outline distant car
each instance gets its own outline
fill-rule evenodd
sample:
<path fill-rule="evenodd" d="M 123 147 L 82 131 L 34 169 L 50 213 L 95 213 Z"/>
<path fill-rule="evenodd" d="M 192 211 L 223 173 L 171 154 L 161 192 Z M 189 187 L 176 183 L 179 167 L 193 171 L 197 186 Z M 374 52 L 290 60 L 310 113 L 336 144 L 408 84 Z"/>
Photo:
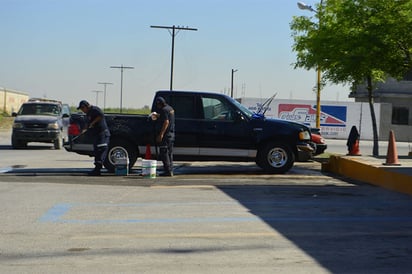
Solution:
<path fill-rule="evenodd" d="M 324 138 L 319 134 L 313 133 L 311 133 L 311 140 L 315 145 L 315 150 L 314 154 L 315 156 L 323 153 L 327 149 L 327 145 Z"/>
<path fill-rule="evenodd" d="M 298 161 L 303 162 L 311 160 L 315 156 L 322 154 L 327 149 L 327 145 L 324 138 L 320 135 L 320 131 L 319 129 L 311 128 L 311 140 L 310 144 L 313 148 L 315 152 L 310 153 L 304 152 L 300 152 L 298 157 Z"/>
<path fill-rule="evenodd" d="M 67 129 L 69 122 L 70 110 L 69 106 L 58 101 L 45 99 L 31 99 L 22 105 L 17 113 L 13 113 L 12 116 L 15 117 L 12 130 L 11 143 L 13 148 L 22 148 L 27 147 L 27 143 L 32 142 L 52 143 L 55 149 L 61 149 L 64 141 L 67 137 Z"/>

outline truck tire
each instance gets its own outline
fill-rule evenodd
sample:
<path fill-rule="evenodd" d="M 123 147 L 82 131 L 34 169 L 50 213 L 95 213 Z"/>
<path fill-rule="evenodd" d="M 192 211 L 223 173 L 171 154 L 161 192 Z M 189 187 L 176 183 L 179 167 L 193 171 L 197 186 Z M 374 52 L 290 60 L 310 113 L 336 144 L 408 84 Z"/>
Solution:
<path fill-rule="evenodd" d="M 115 170 L 115 165 L 116 159 L 127 157 L 125 156 L 128 155 L 129 163 L 129 171 L 133 167 L 137 159 L 138 154 L 137 147 L 136 147 L 131 143 L 130 142 L 118 139 L 115 139 L 110 141 L 109 146 L 108 153 L 106 158 L 104 162 L 104 166 L 109 172 L 113 173 Z"/>
<path fill-rule="evenodd" d="M 54 143 L 54 148 L 57 149 L 61 149 L 63 145 L 63 140 L 60 134 L 59 134 L 57 138 L 55 139 L 53 143 Z"/>
<path fill-rule="evenodd" d="M 295 159 L 294 154 L 292 150 L 288 145 L 280 143 L 268 143 L 261 148 L 258 152 L 256 161 L 257 165 L 266 171 L 271 173 L 280 174 L 287 172 L 293 166 Z"/>
<path fill-rule="evenodd" d="M 12 138 L 11 144 L 13 149 L 23 148 L 27 147 L 27 142 L 26 142 L 22 140 L 17 140 L 14 138 Z"/>

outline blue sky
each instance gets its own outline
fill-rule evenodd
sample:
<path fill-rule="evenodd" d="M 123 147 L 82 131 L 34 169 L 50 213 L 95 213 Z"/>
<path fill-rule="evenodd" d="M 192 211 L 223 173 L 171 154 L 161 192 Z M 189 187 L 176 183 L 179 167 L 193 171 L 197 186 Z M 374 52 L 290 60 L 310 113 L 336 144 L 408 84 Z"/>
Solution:
<path fill-rule="evenodd" d="M 97 82 L 113 82 L 107 88 L 106 107 L 120 107 L 120 70 L 109 67 L 121 65 L 135 67 L 124 71 L 123 84 L 123 107 L 140 107 L 150 104 L 155 91 L 170 88 L 171 43 L 172 39 L 168 30 L 150 28 L 151 25 L 168 26 L 186 26 L 199 29 L 196 31 L 179 31 L 175 37 L 173 89 L 178 90 L 204 90 L 229 93 L 231 81 L 231 69 L 237 69 L 234 75 L 234 96 L 267 98 L 277 92 L 277 99 L 304 99 L 315 100 L 316 72 L 293 68 L 296 56 L 292 49 L 293 42 L 289 25 L 294 15 L 311 15 L 309 11 L 298 10 L 296 1 L 288 0 L 117 0 L 0 0 L 0 87 L 27 92 L 33 97 L 46 97 L 61 100 L 74 106 L 82 99 L 89 100 L 93 104 L 97 103 L 95 90 L 105 89 Z M 322 100 L 346 101 L 350 89 L 346 86 L 327 86 L 322 92 Z M 103 106 L 103 93 L 99 93 L 98 105 Z M 306 4 L 314 5 L 316 1 L 307 1 Z"/>

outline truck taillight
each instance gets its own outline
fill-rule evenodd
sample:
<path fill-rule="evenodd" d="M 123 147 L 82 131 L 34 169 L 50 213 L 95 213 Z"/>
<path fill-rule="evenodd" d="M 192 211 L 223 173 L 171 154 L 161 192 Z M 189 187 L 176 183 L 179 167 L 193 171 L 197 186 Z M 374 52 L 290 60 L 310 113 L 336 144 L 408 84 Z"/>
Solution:
<path fill-rule="evenodd" d="M 70 124 L 68 128 L 68 135 L 75 136 L 79 135 L 81 133 L 80 130 L 79 126 L 76 124 Z"/>

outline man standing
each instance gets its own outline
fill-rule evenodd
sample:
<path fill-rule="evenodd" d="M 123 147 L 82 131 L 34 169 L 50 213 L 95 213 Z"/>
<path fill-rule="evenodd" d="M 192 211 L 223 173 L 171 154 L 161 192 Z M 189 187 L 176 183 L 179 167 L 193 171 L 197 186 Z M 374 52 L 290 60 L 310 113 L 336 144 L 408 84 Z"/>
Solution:
<path fill-rule="evenodd" d="M 163 97 L 156 97 L 156 105 L 158 112 L 157 116 L 160 129 L 157 131 L 156 141 L 159 145 L 160 151 L 159 155 L 160 159 L 163 163 L 164 172 L 158 175 L 161 176 L 173 177 L 173 150 L 175 135 L 175 122 L 174 109 L 169 105 L 168 105 Z"/>
<path fill-rule="evenodd" d="M 86 114 L 88 125 L 88 130 L 90 134 L 94 139 L 93 146 L 94 144 L 94 152 L 95 158 L 94 163 L 95 167 L 92 171 L 88 173 L 91 176 L 100 176 L 103 163 L 107 155 L 108 147 L 110 136 L 110 132 L 107 125 L 103 111 L 99 107 L 90 105 L 86 100 L 81 100 L 77 109 L 79 109 Z"/>

